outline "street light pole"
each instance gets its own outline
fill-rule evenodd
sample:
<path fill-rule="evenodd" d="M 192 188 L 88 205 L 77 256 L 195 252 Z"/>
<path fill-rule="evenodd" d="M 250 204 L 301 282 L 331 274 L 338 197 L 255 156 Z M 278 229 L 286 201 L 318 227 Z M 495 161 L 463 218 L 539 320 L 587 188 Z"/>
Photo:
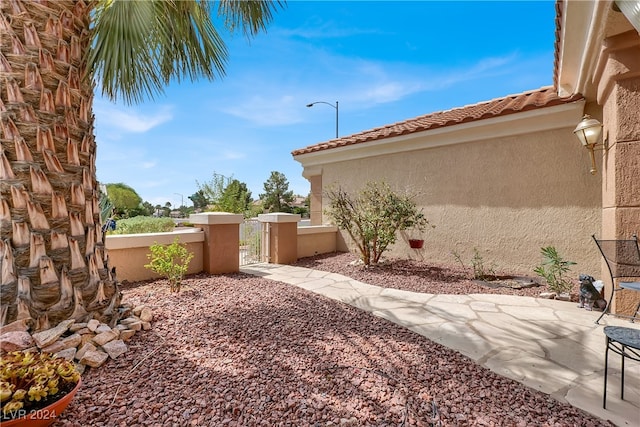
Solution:
<path fill-rule="evenodd" d="M 184 206 L 184 199 L 182 194 L 178 193 L 173 193 L 176 195 L 182 196 L 181 197 L 181 205 L 180 207 Z"/>
<path fill-rule="evenodd" d="M 311 107 L 315 105 L 316 104 L 325 104 L 330 106 L 336 110 L 336 118 L 335 122 L 336 126 L 336 140 L 339 136 L 339 104 L 336 100 L 335 105 L 331 103 L 323 101 L 318 101 L 306 105 L 306 107 Z"/>

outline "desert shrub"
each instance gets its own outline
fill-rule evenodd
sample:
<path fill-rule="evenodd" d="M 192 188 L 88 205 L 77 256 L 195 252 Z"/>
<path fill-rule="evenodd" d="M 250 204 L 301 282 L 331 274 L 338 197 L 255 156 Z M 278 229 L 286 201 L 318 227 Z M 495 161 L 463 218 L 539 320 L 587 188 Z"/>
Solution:
<path fill-rule="evenodd" d="M 368 182 L 357 194 L 350 194 L 340 188 L 330 189 L 327 193 L 329 201 L 329 207 L 327 213 L 338 227 L 346 231 L 356 244 L 361 255 L 362 260 L 366 266 L 379 262 L 381 256 L 397 238 L 396 232 L 411 229 L 418 231 L 422 231 L 430 225 L 422 212 L 417 206 L 412 195 L 401 195 L 396 193 L 385 183 Z"/>
<path fill-rule="evenodd" d="M 145 267 L 163 276 L 169 280 L 171 292 L 178 292 L 180 289 L 181 281 L 188 269 L 189 264 L 194 255 L 185 248 L 187 247 L 179 243 L 179 239 L 176 237 L 173 243 L 168 245 L 156 244 L 150 246 L 151 253 L 147 255 L 150 263 L 145 265 Z"/>
<path fill-rule="evenodd" d="M 132 218 L 117 220 L 115 230 L 110 231 L 106 234 L 135 234 L 146 233 L 167 232 L 172 231 L 175 227 L 174 221 L 170 218 L 163 217 L 159 218 L 142 216 L 138 216 Z"/>
<path fill-rule="evenodd" d="M 494 263 L 487 265 L 482 255 L 477 247 L 473 247 L 473 256 L 470 260 L 470 264 L 473 271 L 473 279 L 487 281 L 495 279 L 496 272 Z M 467 268 L 462 259 L 462 255 L 454 249 L 451 253 L 455 259 L 463 268 Z"/>
<path fill-rule="evenodd" d="M 541 265 L 537 266 L 534 270 L 535 273 L 546 280 L 547 284 L 552 291 L 559 294 L 569 292 L 572 287 L 572 283 L 565 276 L 569 271 L 571 265 L 575 265 L 575 262 L 564 260 L 553 245 L 541 248 L 541 253 L 543 257 L 543 261 Z"/>

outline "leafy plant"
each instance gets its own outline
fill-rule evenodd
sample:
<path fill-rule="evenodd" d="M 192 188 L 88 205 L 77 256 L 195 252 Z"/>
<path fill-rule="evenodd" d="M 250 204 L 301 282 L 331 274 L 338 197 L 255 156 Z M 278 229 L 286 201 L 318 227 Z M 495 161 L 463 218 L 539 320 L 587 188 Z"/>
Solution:
<path fill-rule="evenodd" d="M 486 266 L 483 258 L 478 249 L 474 247 L 474 254 L 471 260 L 471 262 L 474 274 L 474 279 L 479 280 L 486 280 L 492 278 L 492 276 L 495 276 L 495 270 L 493 266 Z"/>
<path fill-rule="evenodd" d="M 175 227 L 174 221 L 170 218 L 163 217 L 159 218 L 140 216 L 131 218 L 123 219 L 117 221 L 117 228 L 112 231 L 108 231 L 107 235 L 135 234 L 146 233 L 167 232 L 172 231 Z"/>
<path fill-rule="evenodd" d="M 489 266 L 486 265 L 482 256 L 479 250 L 475 246 L 473 249 L 474 254 L 470 261 L 473 272 L 473 278 L 477 280 L 491 280 L 495 279 L 495 265 L 493 264 Z M 467 268 L 464 263 L 462 259 L 462 255 L 458 252 L 456 250 L 452 250 L 451 253 L 456 261 L 461 265 L 463 269 Z"/>
<path fill-rule="evenodd" d="M 0 363 L 0 397 L 2 408 L 2 419 L 6 420 L 18 417 L 31 411 L 40 409 L 58 400 L 72 390 L 80 380 L 80 375 L 72 362 L 65 359 L 55 357 L 49 353 L 25 352 L 16 351 L 1 355 Z"/>
<path fill-rule="evenodd" d="M 146 256 L 150 259 L 150 263 L 145 265 L 145 267 L 169 279 L 171 292 L 179 292 L 182 278 L 187 271 L 190 262 L 194 255 L 186 249 L 186 246 L 180 244 L 177 236 L 171 245 L 153 244 L 150 248 L 151 253 Z"/>
<path fill-rule="evenodd" d="M 430 225 L 421 210 L 417 206 L 412 196 L 395 194 L 386 183 L 369 182 L 358 194 L 352 195 L 340 188 L 328 190 L 327 194 L 329 201 L 329 206 L 327 213 L 338 227 L 346 231 L 356 244 L 360 253 L 365 266 L 378 263 L 382 254 L 397 240 L 396 232 L 409 229 L 423 231 Z"/>
<path fill-rule="evenodd" d="M 551 246 L 541 248 L 541 253 L 543 257 L 543 261 L 541 265 L 537 266 L 533 271 L 546 280 L 547 284 L 552 291 L 559 294 L 569 292 L 573 286 L 571 282 L 566 279 L 565 275 L 570 270 L 570 266 L 577 264 L 574 262 L 564 260 L 559 254 L 555 247 Z"/>

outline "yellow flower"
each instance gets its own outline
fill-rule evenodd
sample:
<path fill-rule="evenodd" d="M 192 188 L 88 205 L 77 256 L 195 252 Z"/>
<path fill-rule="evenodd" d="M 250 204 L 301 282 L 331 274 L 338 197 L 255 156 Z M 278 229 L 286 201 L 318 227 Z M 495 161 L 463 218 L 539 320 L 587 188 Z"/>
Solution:
<path fill-rule="evenodd" d="M 31 401 L 39 401 L 47 396 L 47 390 L 41 386 L 31 386 L 28 392 L 30 402 Z"/>
<path fill-rule="evenodd" d="M 12 401 L 8 403 L 2 408 L 2 411 L 4 415 L 8 415 L 19 410 L 23 408 L 23 406 L 24 406 L 22 401 Z"/>
<path fill-rule="evenodd" d="M 15 386 L 5 381 L 0 381 L 0 401 L 3 402 L 11 398 L 14 387 Z"/>
<path fill-rule="evenodd" d="M 27 393 L 27 391 L 23 389 L 17 389 L 13 394 L 12 399 L 15 400 L 24 400 L 25 397 Z"/>

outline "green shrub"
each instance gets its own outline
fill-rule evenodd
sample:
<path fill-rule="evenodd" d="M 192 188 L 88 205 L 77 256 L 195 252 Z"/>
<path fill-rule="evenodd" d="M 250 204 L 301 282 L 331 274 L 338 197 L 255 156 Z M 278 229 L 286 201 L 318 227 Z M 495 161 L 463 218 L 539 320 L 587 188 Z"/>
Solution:
<path fill-rule="evenodd" d="M 384 183 L 368 182 L 357 194 L 351 194 L 340 188 L 330 189 L 327 193 L 329 204 L 327 213 L 337 226 L 348 233 L 357 246 L 365 266 L 378 263 L 382 254 L 396 241 L 396 232 L 411 229 L 418 231 L 424 231 L 427 226 L 431 226 L 414 200 L 414 196 L 398 194 L 391 190 L 388 184 Z"/>
<path fill-rule="evenodd" d="M 186 249 L 186 246 L 180 244 L 177 236 L 171 245 L 153 244 L 150 248 L 151 253 L 146 256 L 150 259 L 150 263 L 145 265 L 145 267 L 163 276 L 169 280 L 171 292 L 178 292 L 180 289 L 181 281 L 188 268 L 190 262 L 194 255 Z"/>
<path fill-rule="evenodd" d="M 108 235 L 117 234 L 119 235 L 124 234 L 136 234 L 145 233 L 168 232 L 172 231 L 175 227 L 174 221 L 170 218 L 164 217 L 160 218 L 141 216 L 131 218 L 118 220 L 116 222 L 116 229 L 107 233 Z"/>
<path fill-rule="evenodd" d="M 560 256 L 555 247 L 551 246 L 541 248 L 543 259 L 542 264 L 535 268 L 533 271 L 546 280 L 547 284 L 552 291 L 559 294 L 569 292 L 573 286 L 571 282 L 565 278 L 565 274 L 570 270 L 570 266 L 577 263 L 570 261 L 566 261 Z"/>
<path fill-rule="evenodd" d="M 473 278 L 476 280 L 490 281 L 496 279 L 495 264 L 493 263 L 487 266 L 482 255 L 476 246 L 473 249 L 473 256 L 470 261 L 473 272 Z M 455 250 L 452 250 L 451 253 L 457 262 L 461 265 L 463 269 L 467 269 L 462 259 L 462 255 Z"/>

